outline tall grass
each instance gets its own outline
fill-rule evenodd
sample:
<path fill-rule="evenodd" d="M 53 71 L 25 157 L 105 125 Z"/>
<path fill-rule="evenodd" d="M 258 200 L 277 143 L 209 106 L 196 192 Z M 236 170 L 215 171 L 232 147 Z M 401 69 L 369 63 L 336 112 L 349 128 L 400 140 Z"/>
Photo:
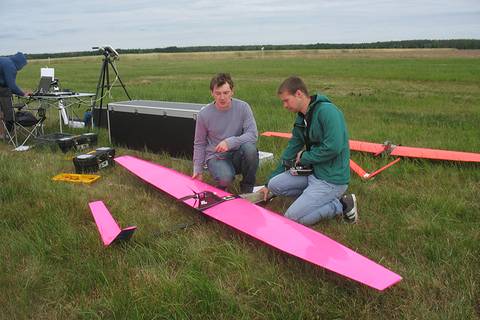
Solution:
<path fill-rule="evenodd" d="M 382 293 L 373 290 L 279 252 L 214 221 L 205 221 L 196 213 L 146 185 L 120 168 L 109 168 L 100 172 L 102 179 L 90 186 L 53 182 L 50 178 L 59 172 L 74 172 L 71 156 L 45 149 L 33 149 L 25 153 L 12 152 L 10 146 L 0 143 L 0 288 L 1 319 L 54 318 L 203 319 L 264 318 L 301 319 L 476 319 L 480 313 L 479 279 L 480 171 L 477 165 L 404 159 L 371 181 L 365 182 L 353 175 L 350 188 L 359 198 L 360 223 L 352 227 L 333 220 L 319 223 L 314 228 L 401 274 L 405 280 Z M 312 91 L 318 90 L 327 95 L 344 111 L 352 139 L 380 142 L 387 140 L 404 145 L 480 152 L 480 63 L 478 59 L 449 55 L 431 57 L 375 55 L 358 57 L 354 53 L 331 56 L 307 51 L 293 54 L 284 53 L 166 54 L 122 56 L 117 68 L 130 94 L 136 99 L 164 100 L 209 103 L 208 81 L 215 72 L 230 71 L 236 82 L 235 95 L 251 104 L 260 130 L 289 131 L 294 116 L 283 110 L 275 95 L 276 87 L 287 75 L 296 74 L 304 78 Z M 85 92 L 95 92 L 101 57 L 50 60 L 63 87 Z M 130 242 L 108 248 L 102 246 L 87 204 L 94 200 L 103 200 L 122 226 L 137 225 L 139 229 Z M 117 148 L 117 154 L 134 154 L 190 174 L 191 160 Z M 40 67 L 49 63 L 45 60 L 31 62 L 19 75 L 20 86 L 33 89 L 36 85 Z M 390 160 L 353 152 L 352 158 L 371 172 Z M 280 155 L 287 141 L 260 137 L 259 149 Z M 292 200 L 276 198 L 268 208 L 283 213 Z M 256 182 L 263 183 L 275 164 L 266 162 L 259 170 Z M 51 109 L 46 132 L 58 131 L 57 114 Z M 120 88 L 115 88 L 110 101 L 127 100 Z M 100 145 L 108 144 L 106 131 L 100 130 Z M 187 229 L 177 229 L 178 224 L 196 223 Z"/>

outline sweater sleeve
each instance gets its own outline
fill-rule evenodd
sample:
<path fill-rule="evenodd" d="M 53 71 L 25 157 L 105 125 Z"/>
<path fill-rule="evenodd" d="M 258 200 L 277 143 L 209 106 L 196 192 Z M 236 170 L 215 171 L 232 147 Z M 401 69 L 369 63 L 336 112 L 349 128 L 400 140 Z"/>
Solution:
<path fill-rule="evenodd" d="M 242 144 L 249 142 L 256 143 L 258 138 L 258 132 L 255 120 L 251 109 L 249 105 L 246 103 L 242 106 L 240 115 L 243 120 L 242 129 L 242 134 L 239 136 L 233 136 L 225 139 L 230 150 L 234 149 L 238 149 Z"/>
<path fill-rule="evenodd" d="M 195 136 L 194 141 L 194 145 L 193 162 L 194 166 L 193 171 L 194 174 L 201 173 L 203 172 L 203 167 L 205 163 L 206 152 L 207 138 L 207 131 L 203 117 L 201 112 L 200 112 L 196 122 Z"/>

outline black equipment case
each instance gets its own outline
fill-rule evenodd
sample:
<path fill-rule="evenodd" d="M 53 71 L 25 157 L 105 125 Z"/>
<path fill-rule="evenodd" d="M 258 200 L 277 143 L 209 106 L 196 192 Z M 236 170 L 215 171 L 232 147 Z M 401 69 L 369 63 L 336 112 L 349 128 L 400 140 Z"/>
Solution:
<path fill-rule="evenodd" d="M 95 133 L 86 133 L 78 135 L 74 135 L 67 133 L 54 133 L 40 136 L 35 138 L 38 146 L 49 146 L 52 151 L 59 149 L 64 153 L 65 153 L 73 149 L 77 151 L 81 151 L 93 146 L 97 144 L 98 135 Z"/>
<path fill-rule="evenodd" d="M 103 106 L 101 110 L 98 106 L 97 106 L 92 109 L 92 119 L 94 127 L 107 129 L 107 106 Z"/>
<path fill-rule="evenodd" d="M 97 150 L 88 153 L 79 155 L 73 158 L 73 162 L 75 167 L 75 172 L 79 174 L 88 173 L 93 173 L 101 169 L 114 166 L 115 149 L 108 147 L 102 147 L 95 149 Z"/>
<path fill-rule="evenodd" d="M 193 148 L 196 119 L 199 111 L 205 105 L 201 104 L 174 102 L 155 101 L 145 100 L 133 100 L 129 101 L 109 103 L 107 115 L 110 142 L 116 145 L 125 146 L 132 149 L 143 150 L 147 149 L 154 152 L 166 152 L 173 156 L 183 156 L 191 158 L 193 154 Z"/>

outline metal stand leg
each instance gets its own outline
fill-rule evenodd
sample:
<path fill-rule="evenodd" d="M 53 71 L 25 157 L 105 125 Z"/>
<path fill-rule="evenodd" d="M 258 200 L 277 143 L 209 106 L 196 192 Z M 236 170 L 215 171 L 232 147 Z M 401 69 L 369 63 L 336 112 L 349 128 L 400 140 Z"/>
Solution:
<path fill-rule="evenodd" d="M 62 126 L 62 108 L 63 108 L 61 100 L 59 100 L 58 103 L 59 120 L 59 125 L 60 133 L 63 133 Z"/>
<path fill-rule="evenodd" d="M 62 120 L 65 125 L 67 125 L 69 124 L 69 120 L 63 99 L 59 99 L 58 104 L 59 114 L 60 132 L 60 133 L 64 132 L 62 130 Z"/>
<path fill-rule="evenodd" d="M 93 123 L 93 113 L 95 109 L 97 101 L 99 100 L 98 117 L 96 125 L 99 127 L 101 126 L 102 118 L 102 113 L 104 93 L 104 89 L 106 89 L 106 92 L 110 92 L 113 85 L 110 83 L 110 79 L 109 64 L 119 81 L 125 93 L 129 100 L 131 100 L 131 98 L 126 88 L 126 87 L 121 79 L 115 66 L 112 62 L 112 59 L 107 51 L 104 52 L 104 57 L 100 71 L 100 74 L 96 90 L 96 93 L 94 103 L 92 106 L 92 125 Z"/>
<path fill-rule="evenodd" d="M 60 133 L 63 133 L 62 126 L 61 112 L 59 108 L 59 123 Z"/>

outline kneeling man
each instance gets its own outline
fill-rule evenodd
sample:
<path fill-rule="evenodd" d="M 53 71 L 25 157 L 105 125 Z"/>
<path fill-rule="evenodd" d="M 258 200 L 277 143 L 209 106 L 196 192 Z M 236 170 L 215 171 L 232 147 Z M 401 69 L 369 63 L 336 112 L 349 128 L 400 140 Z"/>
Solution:
<path fill-rule="evenodd" d="M 240 184 L 241 192 L 245 193 L 252 192 L 254 184 L 259 161 L 256 143 L 258 136 L 257 126 L 249 104 L 233 97 L 234 84 L 229 74 L 221 73 L 213 77 L 210 84 L 210 88 L 214 101 L 206 106 L 199 112 L 196 123 L 193 160 L 194 164 L 193 173 L 193 178 L 202 180 L 205 163 L 216 182 L 217 187 L 225 190 L 233 181 L 236 174 L 242 174 L 243 178 Z"/>
<path fill-rule="evenodd" d="M 327 97 L 317 94 L 310 97 L 305 83 L 299 77 L 289 77 L 280 86 L 277 93 L 285 108 L 289 111 L 297 113 L 291 138 L 286 149 L 282 155 L 280 164 L 270 177 L 267 185 L 260 190 L 264 195 L 266 201 L 269 191 L 274 195 L 298 197 L 287 210 L 285 216 L 290 219 L 306 225 L 313 225 L 322 219 L 331 218 L 341 214 L 347 222 L 356 223 L 358 218 L 355 194 L 344 194 L 348 187 L 350 175 L 349 159 L 350 155 L 348 134 L 343 114 Z M 294 170 L 297 166 L 302 166 L 302 170 Z M 288 170 L 293 166 L 293 170 Z"/>

